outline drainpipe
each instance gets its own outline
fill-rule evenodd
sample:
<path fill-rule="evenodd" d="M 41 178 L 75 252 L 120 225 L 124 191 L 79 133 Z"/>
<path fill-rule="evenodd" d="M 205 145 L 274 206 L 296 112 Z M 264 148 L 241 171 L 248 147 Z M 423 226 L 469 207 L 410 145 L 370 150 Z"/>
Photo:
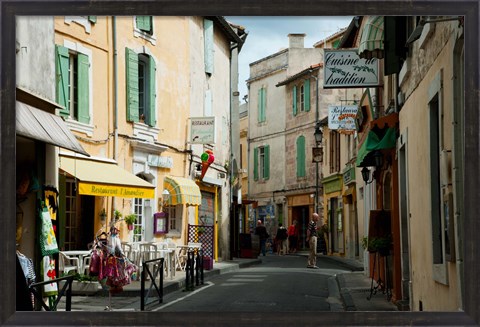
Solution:
<path fill-rule="evenodd" d="M 117 51 L 116 28 L 116 17 L 112 15 L 112 33 L 113 49 L 114 53 L 113 54 L 113 89 L 114 111 L 114 116 L 113 114 L 114 122 L 114 142 L 113 159 L 117 161 L 118 139 L 118 78 L 117 55 Z M 112 196 L 112 208 L 115 208 L 116 198 Z"/>

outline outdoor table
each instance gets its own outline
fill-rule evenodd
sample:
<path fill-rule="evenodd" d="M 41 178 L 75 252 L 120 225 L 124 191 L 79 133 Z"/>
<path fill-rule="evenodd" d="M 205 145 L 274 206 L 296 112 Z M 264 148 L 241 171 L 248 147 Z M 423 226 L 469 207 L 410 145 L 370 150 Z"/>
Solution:
<path fill-rule="evenodd" d="M 91 254 L 91 250 L 71 250 L 67 251 L 61 251 L 61 252 L 70 257 L 74 257 L 78 258 L 78 273 L 81 274 L 85 274 L 84 269 L 84 258 L 90 256 Z"/>

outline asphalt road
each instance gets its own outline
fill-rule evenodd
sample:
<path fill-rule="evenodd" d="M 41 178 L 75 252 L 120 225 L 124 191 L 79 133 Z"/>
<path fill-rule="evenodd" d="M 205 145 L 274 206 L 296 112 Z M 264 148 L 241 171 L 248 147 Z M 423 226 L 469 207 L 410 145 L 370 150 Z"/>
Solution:
<path fill-rule="evenodd" d="M 348 269 L 332 260 L 318 258 L 317 264 L 321 269 L 306 268 L 306 257 L 298 256 L 276 256 L 270 255 L 265 257 L 261 257 L 262 263 L 248 268 L 244 268 L 239 271 L 219 275 L 209 279 L 202 287 L 197 287 L 194 291 L 188 292 L 180 290 L 166 295 L 162 304 L 150 311 L 177 312 L 181 311 L 198 312 L 258 312 L 291 311 L 336 311 L 333 306 L 336 302 L 329 290 L 329 278 Z"/>

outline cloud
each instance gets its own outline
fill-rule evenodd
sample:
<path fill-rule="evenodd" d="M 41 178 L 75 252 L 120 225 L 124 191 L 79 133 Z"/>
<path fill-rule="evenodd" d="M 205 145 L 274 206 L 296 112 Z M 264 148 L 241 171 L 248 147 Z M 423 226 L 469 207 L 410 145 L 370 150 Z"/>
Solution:
<path fill-rule="evenodd" d="M 342 28 L 347 27 L 353 18 L 352 16 L 324 16 L 320 17 L 304 16 L 227 16 L 226 19 L 231 23 L 242 26 L 248 32 L 248 36 L 239 56 L 239 84 L 240 98 L 247 94 L 247 89 L 245 81 L 249 78 L 249 64 L 273 54 L 283 49 L 288 48 L 288 34 L 295 33 L 302 33 L 306 34 L 305 41 L 305 47 L 313 47 L 314 44 L 337 32 Z"/>

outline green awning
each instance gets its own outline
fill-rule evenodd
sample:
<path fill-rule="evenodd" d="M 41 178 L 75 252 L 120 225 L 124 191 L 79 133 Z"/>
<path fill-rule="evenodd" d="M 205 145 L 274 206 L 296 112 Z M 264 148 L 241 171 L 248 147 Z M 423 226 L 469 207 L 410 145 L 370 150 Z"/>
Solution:
<path fill-rule="evenodd" d="M 356 167 L 373 166 L 373 162 L 370 162 L 369 154 L 376 150 L 392 148 L 396 146 L 396 133 L 394 128 L 387 128 L 387 129 L 383 137 L 380 138 L 375 132 L 371 130 L 368 134 L 364 142 L 360 148 L 357 155 L 356 163 Z"/>
<path fill-rule="evenodd" d="M 364 26 L 362 33 L 358 50 L 358 54 L 360 58 L 368 59 L 375 58 L 382 59 L 384 55 L 384 16 L 369 16 Z"/>

